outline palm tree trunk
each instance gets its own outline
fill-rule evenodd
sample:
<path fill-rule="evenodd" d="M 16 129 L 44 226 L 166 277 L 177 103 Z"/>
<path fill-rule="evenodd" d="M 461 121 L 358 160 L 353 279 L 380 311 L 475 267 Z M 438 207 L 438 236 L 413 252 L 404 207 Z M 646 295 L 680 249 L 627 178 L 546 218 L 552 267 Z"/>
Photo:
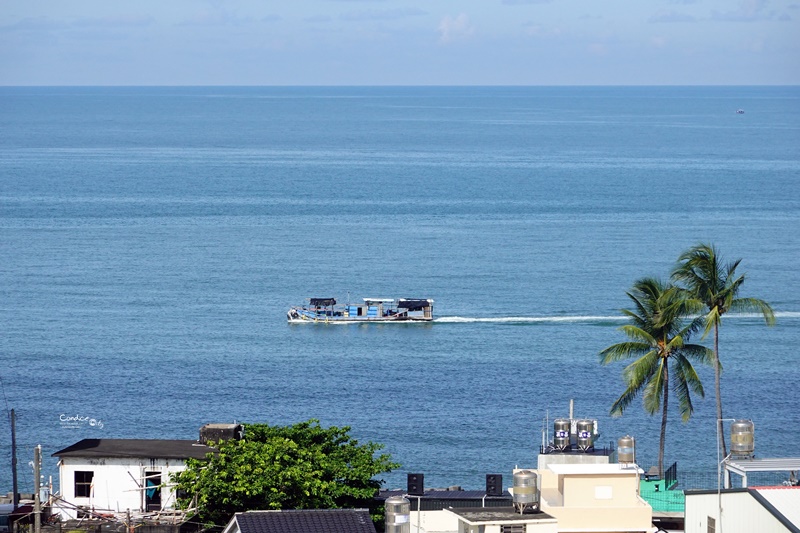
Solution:
<path fill-rule="evenodd" d="M 714 359 L 715 381 L 717 420 L 717 430 L 719 435 L 722 458 L 727 457 L 727 451 L 726 440 L 723 427 L 723 418 L 720 380 L 721 369 L 719 361 L 719 345 L 718 324 L 715 324 L 714 331 Z"/>
<path fill-rule="evenodd" d="M 664 468 L 663 470 L 665 448 L 666 432 L 669 392 L 669 367 L 666 357 L 663 361 L 664 369 L 663 373 L 664 377 L 663 386 L 663 405 L 660 437 L 658 463 L 659 478 L 663 480 Z"/>

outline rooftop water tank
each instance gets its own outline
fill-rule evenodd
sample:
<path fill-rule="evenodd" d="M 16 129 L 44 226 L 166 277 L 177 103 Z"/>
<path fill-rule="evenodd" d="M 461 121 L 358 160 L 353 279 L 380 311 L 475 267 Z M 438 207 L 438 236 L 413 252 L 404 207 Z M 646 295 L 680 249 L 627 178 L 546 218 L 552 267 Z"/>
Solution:
<path fill-rule="evenodd" d="M 635 463 L 635 439 L 628 435 L 627 435 L 618 439 L 617 448 L 618 463 Z"/>
<path fill-rule="evenodd" d="M 743 456 L 752 457 L 754 453 L 754 423 L 750 420 L 735 420 L 731 426 L 731 454 L 737 456 Z"/>
<path fill-rule="evenodd" d="M 553 443 L 555 448 L 562 451 L 568 448 L 570 444 L 570 429 L 571 425 L 569 419 L 556 419 L 554 422 L 554 439 Z"/>
<path fill-rule="evenodd" d="M 527 510 L 539 510 L 540 494 L 538 484 L 538 477 L 535 472 L 528 470 L 522 470 L 514 473 L 513 478 L 513 503 L 515 508 L 521 513 Z"/>
<path fill-rule="evenodd" d="M 580 450 L 587 451 L 593 447 L 594 433 L 594 420 L 578 420 L 576 424 L 577 445 Z"/>
<path fill-rule="evenodd" d="M 244 428 L 242 424 L 214 423 L 209 423 L 204 425 L 200 429 L 199 437 L 199 442 L 203 444 L 210 442 L 218 443 L 225 440 L 241 440 L 244 435 Z"/>
<path fill-rule="evenodd" d="M 385 499 L 385 533 L 410 533 L 410 501 L 402 496 L 393 496 Z"/>

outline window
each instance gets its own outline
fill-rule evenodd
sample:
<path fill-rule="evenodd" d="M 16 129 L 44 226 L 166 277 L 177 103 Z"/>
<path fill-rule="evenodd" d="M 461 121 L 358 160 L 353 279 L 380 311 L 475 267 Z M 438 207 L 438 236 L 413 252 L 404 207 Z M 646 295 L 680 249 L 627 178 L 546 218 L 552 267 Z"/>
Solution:
<path fill-rule="evenodd" d="M 707 532 L 710 533 L 714 533 L 716 532 L 715 519 L 709 516 L 708 518 L 707 527 Z"/>
<path fill-rule="evenodd" d="M 91 491 L 93 476 L 93 471 L 75 471 L 75 485 L 74 489 L 75 493 L 75 497 L 84 497 L 86 498 L 91 497 Z"/>
<path fill-rule="evenodd" d="M 525 533 L 527 527 L 523 524 L 515 524 L 511 525 L 501 525 L 501 533 Z"/>

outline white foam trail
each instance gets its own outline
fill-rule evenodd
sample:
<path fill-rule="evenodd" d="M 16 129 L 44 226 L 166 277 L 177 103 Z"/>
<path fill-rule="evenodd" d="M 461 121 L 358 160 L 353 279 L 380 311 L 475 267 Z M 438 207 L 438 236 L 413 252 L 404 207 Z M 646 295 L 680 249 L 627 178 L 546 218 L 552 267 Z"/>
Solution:
<path fill-rule="evenodd" d="M 608 316 L 592 315 L 584 316 L 542 316 L 538 317 L 524 316 L 488 317 L 443 316 L 435 319 L 435 323 L 505 323 L 509 324 L 530 323 L 588 323 L 607 322 L 622 323 L 627 322 L 628 318 L 621 315 Z M 755 313 L 724 315 L 723 320 L 730 319 L 763 319 L 762 315 Z M 795 319 L 800 317 L 800 312 L 791 311 L 775 312 L 776 319 Z"/>
<path fill-rule="evenodd" d="M 435 319 L 434 322 L 441 323 L 570 323 L 610 321 L 613 322 L 624 322 L 627 318 L 620 316 L 561 316 L 539 317 L 509 316 L 511 317 L 474 317 L 446 316 Z"/>

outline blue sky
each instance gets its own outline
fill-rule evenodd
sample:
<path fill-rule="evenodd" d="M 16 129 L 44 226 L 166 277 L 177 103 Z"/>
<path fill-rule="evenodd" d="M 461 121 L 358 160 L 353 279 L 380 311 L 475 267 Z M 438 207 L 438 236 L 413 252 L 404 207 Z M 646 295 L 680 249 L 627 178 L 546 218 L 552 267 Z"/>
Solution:
<path fill-rule="evenodd" d="M 0 0 L 0 85 L 615 85 L 800 84 L 800 0 L 309 0 L 136 0 Z"/>

